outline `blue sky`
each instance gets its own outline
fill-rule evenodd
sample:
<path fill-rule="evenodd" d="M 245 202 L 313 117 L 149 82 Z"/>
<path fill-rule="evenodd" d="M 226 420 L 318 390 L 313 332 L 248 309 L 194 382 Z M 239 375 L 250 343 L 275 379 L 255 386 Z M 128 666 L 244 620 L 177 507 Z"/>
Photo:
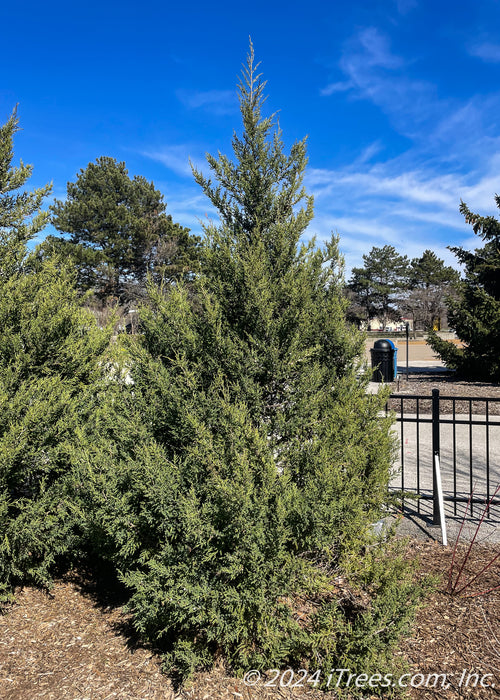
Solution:
<path fill-rule="evenodd" d="M 268 111 L 278 111 L 286 146 L 308 134 L 309 163 L 305 186 L 315 197 L 315 218 L 307 234 L 322 240 L 338 232 L 348 271 L 374 246 L 390 244 L 413 258 L 429 247 L 451 264 L 455 260 L 446 245 L 478 246 L 479 242 L 457 211 L 461 197 L 473 211 L 498 215 L 492 196 L 500 191 L 500 2 L 494 0 L 447 2 L 420 0 L 380 0 L 376 2 L 263 2 L 259 0 L 240 6 L 234 2 L 138 2 L 34 3 L 29 0 L 18 6 L 4 2 L 0 11 L 3 57 L 0 85 L 0 120 L 4 123 L 17 102 L 22 129 L 15 141 L 16 157 L 34 165 L 33 186 L 53 181 L 53 196 L 64 199 L 67 181 L 74 181 L 79 170 L 103 154 L 126 162 L 131 175 L 144 175 L 163 192 L 173 219 L 199 233 L 201 219 L 214 214 L 190 172 L 188 158 L 205 171 L 204 153 L 230 153 L 232 131 L 241 128 L 235 87 L 247 51 L 250 34 L 267 83 Z"/>

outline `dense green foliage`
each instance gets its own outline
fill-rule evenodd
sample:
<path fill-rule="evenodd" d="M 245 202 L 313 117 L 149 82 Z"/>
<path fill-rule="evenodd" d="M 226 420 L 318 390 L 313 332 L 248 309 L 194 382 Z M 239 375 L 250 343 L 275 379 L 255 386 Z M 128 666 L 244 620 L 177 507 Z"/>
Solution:
<path fill-rule="evenodd" d="M 195 171 L 195 178 L 220 213 L 220 223 L 206 225 L 198 275 L 188 284 L 149 284 L 149 299 L 141 313 L 142 334 L 114 344 L 113 357 L 106 350 L 109 338 L 82 309 L 71 275 L 57 258 L 44 261 L 20 245 L 17 265 L 1 268 L 0 320 L 5 330 L 0 351 L 0 471 L 1 485 L 0 582 L 6 592 L 14 581 L 49 582 L 51 567 L 60 555 L 79 557 L 85 554 L 112 567 L 128 591 L 128 607 L 139 635 L 164 651 L 166 667 L 181 678 L 222 658 L 238 673 L 253 668 L 349 668 L 361 674 L 397 672 L 393 649 L 423 592 L 393 545 L 376 537 L 373 524 L 386 514 L 389 475 L 394 448 L 389 419 L 379 417 L 386 397 L 366 394 L 367 377 L 361 367 L 363 337 L 347 322 L 342 263 L 335 238 L 323 249 L 299 241 L 312 218 L 314 204 L 301 185 L 307 160 L 305 142 L 295 143 L 287 156 L 274 118 L 261 116 L 264 86 L 255 70 L 252 50 L 240 86 L 243 135 L 233 137 L 234 160 L 208 157 L 211 179 Z M 17 228 L 11 222 L 2 229 L 7 261 L 13 259 Z M 31 213 L 23 209 L 19 222 Z"/>
<path fill-rule="evenodd" d="M 221 656 L 238 672 L 252 668 L 346 664 L 361 671 L 392 667 L 392 651 L 400 630 L 407 624 L 422 589 L 414 586 L 407 566 L 374 537 L 372 524 L 384 514 L 393 445 L 388 421 L 378 417 L 384 397 L 365 395 L 366 380 L 359 368 L 363 337 L 346 322 L 341 263 L 334 239 L 324 250 L 298 241 L 312 217 L 312 202 L 301 186 L 306 161 L 305 142 L 296 143 L 287 157 L 273 118 L 262 118 L 263 85 L 255 74 L 252 53 L 240 88 L 243 135 L 233 137 L 234 162 L 223 156 L 208 159 L 214 181 L 195 171 L 195 177 L 220 212 L 220 225 L 206 225 L 200 273 L 189 292 L 180 284 L 172 288 L 150 287 L 150 303 L 142 314 L 143 336 L 131 344 L 130 373 L 135 384 L 122 387 L 121 417 L 127 416 L 128 429 L 122 428 L 119 450 L 101 442 L 88 448 L 79 468 L 85 489 L 76 496 L 85 515 L 81 525 L 88 546 L 97 555 L 113 563 L 130 592 L 129 607 L 140 635 L 164 649 L 167 668 L 184 678 L 197 668 L 209 667 Z"/>
<path fill-rule="evenodd" d="M 466 377 L 500 382 L 500 221 L 491 216 L 485 217 L 470 212 L 466 204 L 462 202 L 460 209 L 467 223 L 471 224 L 475 233 L 485 242 L 484 246 L 469 252 L 460 247 L 450 248 L 464 267 L 464 278 L 457 286 L 457 296 L 448 300 L 449 318 L 450 326 L 455 329 L 457 335 L 464 343 L 464 347 L 460 348 L 439 338 L 436 334 L 430 333 L 429 341 L 433 348 L 442 358 L 448 367 L 455 369 Z M 495 195 L 496 204 L 500 209 L 500 197 Z"/>
<path fill-rule="evenodd" d="M 68 238 L 47 237 L 43 247 L 47 253 L 58 252 L 72 257 L 78 270 L 78 287 L 85 289 L 94 289 L 99 297 L 112 297 L 123 302 L 142 295 L 148 273 L 158 281 L 162 279 L 171 280 L 188 276 L 196 266 L 198 238 L 189 234 L 189 230 L 173 222 L 171 216 L 165 213 L 166 205 L 160 192 L 142 176 L 129 177 L 125 164 L 108 157 L 102 157 L 79 172 L 76 183 L 68 183 L 66 201 L 56 201 L 52 207 L 54 227 Z"/>
<path fill-rule="evenodd" d="M 36 255 L 27 253 L 26 243 L 47 223 L 48 215 L 39 210 L 50 186 L 30 192 L 21 190 L 31 173 L 31 166 L 12 167 L 13 137 L 17 128 L 18 119 L 14 114 L 0 130 L 0 520 L 0 600 L 6 595 L 16 580 L 47 582 L 49 569 L 59 554 L 72 548 L 72 519 L 68 514 L 68 503 L 61 495 L 61 483 L 68 473 L 68 458 L 74 435 L 91 416 L 93 408 L 89 389 L 98 374 L 98 361 L 108 343 L 108 334 L 98 330 L 92 317 L 80 309 L 70 272 L 55 261 L 41 264 Z"/>

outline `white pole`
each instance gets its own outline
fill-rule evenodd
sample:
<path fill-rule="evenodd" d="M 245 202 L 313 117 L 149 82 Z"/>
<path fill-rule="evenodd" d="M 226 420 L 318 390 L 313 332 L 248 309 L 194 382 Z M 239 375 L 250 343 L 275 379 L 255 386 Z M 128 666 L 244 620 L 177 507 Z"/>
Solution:
<path fill-rule="evenodd" d="M 442 534 L 442 542 L 443 546 L 447 546 L 447 537 L 445 517 L 444 508 L 444 502 L 442 484 L 440 468 L 439 457 L 436 453 L 434 456 L 434 465 L 436 480 L 438 500 L 439 510 L 439 515 L 440 523 Z"/>

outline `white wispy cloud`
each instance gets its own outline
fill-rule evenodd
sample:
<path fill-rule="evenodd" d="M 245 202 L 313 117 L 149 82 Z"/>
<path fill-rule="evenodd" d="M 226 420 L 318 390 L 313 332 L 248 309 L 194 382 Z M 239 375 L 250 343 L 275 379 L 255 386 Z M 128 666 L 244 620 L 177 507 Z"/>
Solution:
<path fill-rule="evenodd" d="M 221 115 L 232 114 L 238 110 L 238 102 L 236 94 L 233 90 L 217 90 L 201 91 L 184 89 L 180 89 L 175 93 L 183 105 L 189 109 L 202 109 L 217 115 Z"/>
<path fill-rule="evenodd" d="M 446 245 L 470 245 L 470 230 L 458 211 L 461 198 L 475 211 L 499 216 L 492 197 L 500 188 L 500 138 L 498 134 L 500 107 L 500 93 L 471 95 L 464 101 L 444 95 L 433 83 L 412 77 L 415 66 L 393 53 L 389 39 L 375 27 L 363 29 L 346 41 L 338 60 L 339 80 L 329 85 L 350 85 L 349 94 L 372 102 L 387 116 L 390 126 L 408 139 L 408 146 L 398 156 L 383 160 L 383 143 L 376 142 L 360 153 L 349 166 L 333 170 L 312 168 L 307 175 L 308 186 L 315 196 L 319 230 L 324 237 L 336 229 L 340 234 L 348 265 L 359 265 L 362 252 L 367 252 L 372 240 L 379 239 L 373 245 L 392 244 L 413 258 L 427 248 L 442 250 L 449 265 L 456 262 Z M 496 60 L 498 46 L 483 43 L 474 45 L 475 54 L 486 60 Z M 322 93 L 325 97 L 337 93 L 335 99 L 343 100 L 342 90 L 328 90 L 328 85 Z"/>
<path fill-rule="evenodd" d="M 388 69 L 397 69 L 404 65 L 402 58 L 392 53 L 390 49 L 390 44 L 388 38 L 375 27 L 369 27 L 360 31 L 355 40 L 359 45 L 364 54 L 364 62 L 367 67 L 380 67 Z"/>
<path fill-rule="evenodd" d="M 369 27 L 360 31 L 345 43 L 338 65 L 344 79 L 333 84 L 349 84 L 352 90 L 357 96 L 371 101 L 387 114 L 399 132 L 412 138 L 423 125 L 436 121 L 443 110 L 450 111 L 446 102 L 438 98 L 436 87 L 431 83 L 409 77 L 408 65 L 404 59 L 391 51 L 389 39 L 375 27 Z M 334 93 L 322 92 L 326 96 Z"/>
<path fill-rule="evenodd" d="M 336 93 L 341 92 L 345 92 L 349 90 L 355 86 L 352 81 L 337 81 L 329 84 L 319 91 L 322 96 L 329 96 Z"/>
<path fill-rule="evenodd" d="M 397 132 L 430 151 L 436 146 L 449 147 L 446 158 L 460 160 L 463 165 L 468 158 L 476 159 L 479 142 L 496 135 L 497 116 L 500 112 L 500 95 L 495 93 L 488 95 L 473 95 L 465 102 L 440 94 L 436 86 L 431 82 L 412 77 L 412 65 L 392 52 L 389 39 L 376 28 L 370 27 L 359 32 L 346 42 L 337 65 L 342 79 L 331 83 L 322 90 L 323 96 L 334 95 L 328 89 L 329 85 L 341 84 L 350 86 L 349 94 L 372 102 L 386 115 L 391 125 Z"/>
<path fill-rule="evenodd" d="M 490 43 L 492 42 L 482 42 L 484 43 L 473 44 L 469 49 L 469 53 L 473 56 L 480 58 L 486 62 L 496 63 L 500 63 L 500 44 Z"/>
<path fill-rule="evenodd" d="M 392 162 L 384 164 L 376 164 L 362 170 L 352 170 L 350 167 L 337 171 L 312 169 L 308 173 L 307 180 L 311 188 L 316 192 L 316 196 L 323 197 L 346 191 L 351 191 L 351 197 L 365 199 L 369 197 L 376 197 L 383 201 L 410 201 L 423 205 L 436 205 L 449 209 L 456 205 L 457 181 L 452 175 L 434 176 L 425 171 L 395 172 Z"/>
<path fill-rule="evenodd" d="M 366 163 L 370 161 L 384 149 L 384 145 L 381 141 L 377 140 L 366 147 L 362 151 L 360 155 L 356 158 L 355 164 L 361 164 Z"/>
<path fill-rule="evenodd" d="M 161 163 L 167 168 L 178 175 L 192 178 L 191 162 L 198 170 L 202 166 L 203 160 L 199 154 L 200 148 L 193 145 L 179 144 L 173 145 L 166 145 L 156 149 L 141 151 L 141 155 Z"/>
<path fill-rule="evenodd" d="M 369 27 L 361 30 L 345 42 L 338 63 L 339 76 L 322 90 L 321 94 L 326 97 L 337 94 L 336 99 L 341 99 L 342 92 L 370 101 L 384 113 L 395 130 L 412 141 L 428 154 L 440 148 L 440 157 L 445 161 L 458 163 L 463 167 L 474 167 L 479 151 L 490 153 L 499 150 L 498 130 L 500 110 L 500 93 L 494 90 L 489 94 L 472 95 L 464 101 L 442 94 L 432 82 L 412 77 L 414 65 L 391 51 L 389 38 L 375 27 Z M 476 54 L 493 61 L 500 58 L 500 45 L 483 43 L 475 46 Z"/>
<path fill-rule="evenodd" d="M 477 239 L 471 244 L 471 231 L 459 211 L 460 199 L 465 200 L 474 211 L 499 216 L 493 198 L 495 191 L 500 190 L 500 155 L 493 153 L 483 161 L 481 170 L 466 173 L 452 172 L 438 172 L 436 164 L 424 163 L 417 169 L 407 169 L 405 159 L 397 158 L 373 164 L 356 159 L 352 165 L 333 170 L 312 168 L 306 174 L 306 187 L 315 197 L 316 216 L 310 227 L 310 233 L 316 233 L 321 240 L 329 238 L 332 231 L 339 233 L 341 249 L 345 255 L 348 274 L 351 268 L 362 264 L 362 255 L 375 246 L 392 245 L 411 258 L 420 256 L 425 249 L 431 248 L 448 264 L 457 265 L 456 259 L 446 246 L 451 245 L 478 246 Z"/>

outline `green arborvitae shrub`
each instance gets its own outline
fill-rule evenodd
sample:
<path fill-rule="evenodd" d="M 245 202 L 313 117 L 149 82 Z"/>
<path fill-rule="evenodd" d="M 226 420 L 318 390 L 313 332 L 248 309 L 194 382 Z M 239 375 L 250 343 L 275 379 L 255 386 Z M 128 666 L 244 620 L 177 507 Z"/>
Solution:
<path fill-rule="evenodd" d="M 94 385 L 102 371 L 99 365 L 109 341 L 109 333 L 98 329 L 91 315 L 83 310 L 74 287 L 72 273 L 58 261 L 41 263 L 36 254 L 27 251 L 27 244 L 45 225 L 48 216 L 39 210 L 50 187 L 41 188 L 31 193 L 21 190 L 31 173 L 31 166 L 12 167 L 13 139 L 18 121 L 15 112 L 6 124 L 0 128 L 0 600 L 6 600 L 15 581 L 47 583 L 51 566 L 60 554 L 70 551 L 75 542 L 74 524 L 64 482 L 71 472 L 69 463 L 75 436 L 92 414 L 95 407 Z"/>

